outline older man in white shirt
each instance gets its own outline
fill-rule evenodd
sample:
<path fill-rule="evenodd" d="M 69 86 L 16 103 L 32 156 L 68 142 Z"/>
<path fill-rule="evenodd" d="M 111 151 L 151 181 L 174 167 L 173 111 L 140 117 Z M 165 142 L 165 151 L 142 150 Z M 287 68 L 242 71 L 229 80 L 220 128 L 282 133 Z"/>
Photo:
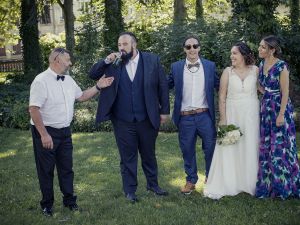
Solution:
<path fill-rule="evenodd" d="M 113 78 L 100 78 L 95 86 L 84 91 L 78 86 L 71 76 L 67 75 L 69 69 L 72 64 L 70 58 L 69 52 L 62 48 L 56 48 L 51 53 L 49 57 L 49 68 L 37 76 L 31 84 L 30 95 L 29 110 L 31 117 L 31 126 L 35 159 L 40 187 L 42 194 L 42 199 L 40 203 L 44 216 L 52 216 L 52 208 L 54 201 L 53 180 L 55 167 L 56 165 L 60 188 L 63 194 L 63 204 L 71 210 L 78 210 L 78 206 L 76 203 L 76 196 L 74 195 L 73 184 L 72 155 L 73 149 L 70 126 L 73 116 L 75 100 L 81 101 L 85 101 L 91 98 L 99 92 L 101 88 L 107 87 L 113 82 Z"/>

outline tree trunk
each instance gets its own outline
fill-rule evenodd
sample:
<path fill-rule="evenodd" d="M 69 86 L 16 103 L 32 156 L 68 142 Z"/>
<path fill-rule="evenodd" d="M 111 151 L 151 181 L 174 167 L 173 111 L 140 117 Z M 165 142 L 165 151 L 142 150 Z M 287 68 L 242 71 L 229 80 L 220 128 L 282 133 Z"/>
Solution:
<path fill-rule="evenodd" d="M 61 2 L 61 0 L 57 0 L 57 2 L 61 7 L 63 11 L 64 16 L 64 20 L 66 39 L 66 49 L 70 51 L 71 58 L 73 56 L 74 46 L 75 46 L 74 29 L 74 25 L 75 17 L 73 11 L 73 0 L 64 0 L 64 3 Z"/>
<path fill-rule="evenodd" d="M 111 51 L 115 51 L 117 47 L 117 42 L 118 36 L 123 30 L 124 32 L 124 23 L 121 10 L 122 8 L 122 0 L 106 0 L 104 1 L 105 5 L 105 21 L 104 38 L 104 42 L 106 50 L 106 53 L 110 53 Z"/>
<path fill-rule="evenodd" d="M 42 71 L 42 62 L 39 41 L 38 21 L 37 18 L 37 7 L 36 0 L 21 0 L 21 21 L 19 29 L 21 38 L 23 43 L 22 50 L 24 65 L 24 74 L 27 80 L 30 82 L 34 79 L 34 77 Z"/>
<path fill-rule="evenodd" d="M 196 19 L 203 19 L 203 7 L 202 0 L 196 0 Z"/>
<path fill-rule="evenodd" d="M 292 30 L 296 31 L 299 30 L 300 25 L 299 24 L 300 13 L 299 4 L 299 0 L 289 0 L 290 10 L 290 15 Z"/>
<path fill-rule="evenodd" d="M 174 0 L 174 16 L 173 20 L 175 24 L 183 22 L 186 20 L 187 14 L 185 4 L 185 0 Z"/>

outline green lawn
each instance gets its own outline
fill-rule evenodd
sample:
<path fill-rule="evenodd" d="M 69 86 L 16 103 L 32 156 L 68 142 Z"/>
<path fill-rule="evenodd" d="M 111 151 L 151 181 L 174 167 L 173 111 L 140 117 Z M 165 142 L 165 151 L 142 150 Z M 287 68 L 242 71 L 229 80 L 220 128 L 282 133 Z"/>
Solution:
<path fill-rule="evenodd" d="M 300 224 L 300 200 L 294 199 L 285 201 L 268 199 L 260 200 L 243 193 L 234 197 L 226 197 L 216 201 L 204 198 L 202 194 L 204 169 L 202 151 L 198 149 L 198 160 L 200 180 L 197 185 L 197 191 L 188 196 L 180 194 L 179 189 L 185 182 L 185 175 L 182 168 L 182 160 L 177 140 L 177 134 L 160 133 L 157 142 L 157 154 L 159 169 L 159 177 L 160 185 L 171 193 L 166 197 L 157 197 L 145 190 L 145 179 L 139 166 L 139 185 L 137 193 L 140 201 L 136 204 L 129 204 L 123 196 L 119 171 L 119 158 L 114 139 L 113 133 L 81 133 L 73 134 L 74 150 L 75 191 L 78 196 L 78 204 L 82 208 L 81 212 L 72 213 L 62 205 L 61 194 L 55 176 L 55 196 L 54 215 L 51 219 L 44 217 L 40 212 L 39 202 L 40 194 L 35 167 L 30 132 L 0 128 L 0 224 L 25 224 L 32 225 L 53 224 L 116 225 L 128 225 L 159 224 L 163 225 L 226 224 L 252 224 L 267 225 Z M 298 146 L 300 146 L 300 136 L 298 132 Z"/>

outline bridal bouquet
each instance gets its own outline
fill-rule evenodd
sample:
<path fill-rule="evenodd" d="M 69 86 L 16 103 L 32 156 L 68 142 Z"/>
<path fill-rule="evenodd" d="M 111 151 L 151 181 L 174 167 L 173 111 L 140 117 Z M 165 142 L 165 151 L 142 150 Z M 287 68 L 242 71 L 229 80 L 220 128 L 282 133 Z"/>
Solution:
<path fill-rule="evenodd" d="M 217 143 L 220 145 L 231 145 L 237 143 L 237 142 L 243 134 L 242 133 L 238 127 L 232 124 L 228 125 L 221 125 L 218 127 L 217 136 Z"/>

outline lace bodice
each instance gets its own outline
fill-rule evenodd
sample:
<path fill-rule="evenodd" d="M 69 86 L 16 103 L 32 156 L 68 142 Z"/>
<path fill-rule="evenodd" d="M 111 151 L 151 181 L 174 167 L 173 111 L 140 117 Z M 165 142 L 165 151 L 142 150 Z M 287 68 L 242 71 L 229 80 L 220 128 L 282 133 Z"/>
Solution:
<path fill-rule="evenodd" d="M 229 67 L 229 78 L 228 82 L 227 99 L 229 99 L 240 100 L 246 98 L 257 98 L 257 79 L 256 68 L 255 66 L 251 66 L 249 74 L 243 80 L 234 72 L 233 67 Z"/>

